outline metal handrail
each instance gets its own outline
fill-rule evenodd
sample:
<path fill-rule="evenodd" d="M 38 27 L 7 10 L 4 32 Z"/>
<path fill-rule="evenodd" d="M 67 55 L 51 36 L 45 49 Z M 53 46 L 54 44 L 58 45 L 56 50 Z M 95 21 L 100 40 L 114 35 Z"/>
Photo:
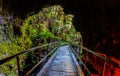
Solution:
<path fill-rule="evenodd" d="M 89 70 L 82 60 L 77 54 L 71 46 L 70 48 L 75 55 L 82 63 L 84 67 L 87 71 L 90 75 L 91 74 L 90 70 Z"/>
<path fill-rule="evenodd" d="M 31 69 L 25 74 L 25 76 L 29 76 L 41 63 L 49 56 L 59 47 L 54 48 L 51 52 L 50 52 L 41 60 Z"/>
<path fill-rule="evenodd" d="M 84 50 L 92 54 L 93 55 L 94 55 L 99 58 L 103 60 L 104 60 L 104 64 L 102 74 L 101 72 L 101 76 L 104 76 L 104 74 L 106 67 L 105 69 L 106 65 L 107 62 L 112 64 L 114 66 L 118 68 L 120 68 L 120 65 L 107 57 L 106 55 L 103 55 L 99 53 L 93 51 L 81 45 L 79 45 L 74 43 L 70 44 L 76 47 L 79 47 L 79 52 L 80 54 L 80 49 Z M 91 75 L 92 75 L 92 74 L 86 66 L 82 60 L 81 57 L 80 57 L 76 54 L 78 59 L 82 62 L 82 64 L 87 72 Z M 75 53 L 76 53 L 76 52 L 75 51 Z"/>
<path fill-rule="evenodd" d="M 120 68 L 119 64 L 106 57 L 103 56 L 99 53 L 97 53 L 83 46 L 78 45 L 74 45 L 79 47 L 94 55 L 102 59 L 103 60 L 108 62 L 114 65 L 115 66 Z"/>
<path fill-rule="evenodd" d="M 116 67 L 120 67 L 118 63 L 115 62 L 108 58 L 107 59 L 107 55 L 106 57 L 103 56 L 99 53 L 93 51 L 83 46 L 75 44 L 76 43 L 72 43 L 72 45 L 82 48 L 84 50 L 85 50 L 90 53 L 102 59 L 103 60 L 104 60 L 116 66 Z"/>
<path fill-rule="evenodd" d="M 41 48 L 46 46 L 58 43 L 60 42 L 54 42 L 52 43 L 51 43 L 40 46 L 35 47 L 27 50 L 19 53 L 11 56 L 4 59 L 0 60 L 0 65 L 16 57 L 23 54 L 30 52 L 35 51 L 35 49 Z"/>
<path fill-rule="evenodd" d="M 21 72 L 20 63 L 20 57 L 19 56 L 24 54 L 27 53 L 35 51 L 37 49 L 42 48 L 46 46 L 49 46 L 50 44 L 50 48 L 53 44 L 57 44 L 61 42 L 54 42 L 40 46 L 35 47 L 27 50 L 19 53 L 11 56 L 3 59 L 1 60 L 0 61 L 0 65 L 1 65 L 13 59 L 14 58 L 18 59 L 17 60 L 17 64 L 19 76 L 21 76 Z"/>

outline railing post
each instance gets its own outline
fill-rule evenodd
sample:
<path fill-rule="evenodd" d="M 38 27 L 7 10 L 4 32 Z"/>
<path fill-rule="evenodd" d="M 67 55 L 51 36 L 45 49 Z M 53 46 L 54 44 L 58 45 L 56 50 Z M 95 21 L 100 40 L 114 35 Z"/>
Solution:
<path fill-rule="evenodd" d="M 80 48 L 78 46 L 78 54 L 80 57 Z"/>
<path fill-rule="evenodd" d="M 102 76 L 105 76 L 106 65 L 107 63 L 108 62 L 104 61 L 103 71 L 102 72 Z M 107 55 L 103 54 L 104 57 L 107 57 L 105 56 Z"/>
<path fill-rule="evenodd" d="M 76 46 L 76 52 L 78 56 L 80 55 L 79 52 L 79 50 L 80 52 L 79 47 Z"/>
<path fill-rule="evenodd" d="M 47 45 L 47 49 L 49 52 L 49 45 Z"/>
<path fill-rule="evenodd" d="M 55 42 L 53 45 L 52 43 L 52 48 L 56 47 L 55 46 Z"/>
<path fill-rule="evenodd" d="M 21 72 L 20 63 L 20 58 L 21 57 L 17 56 L 17 62 L 18 72 L 19 76 L 21 76 Z"/>
<path fill-rule="evenodd" d="M 50 42 L 50 51 L 52 48 L 52 46 Z"/>
<path fill-rule="evenodd" d="M 40 61 L 41 59 L 41 48 L 38 48 L 37 50 L 37 54 L 39 58 Z"/>
<path fill-rule="evenodd" d="M 55 49 L 56 44 L 55 42 L 54 47 Z"/>
<path fill-rule="evenodd" d="M 48 50 L 49 46 L 48 48 L 49 45 L 47 45 L 46 47 L 45 45 L 45 49 L 48 55 L 49 52 L 49 48 Z"/>
<path fill-rule="evenodd" d="M 80 42 L 80 46 L 83 46 L 83 39 L 81 35 Z M 82 50 L 84 49 L 81 47 L 80 48 L 80 56 L 82 56 L 83 52 Z"/>

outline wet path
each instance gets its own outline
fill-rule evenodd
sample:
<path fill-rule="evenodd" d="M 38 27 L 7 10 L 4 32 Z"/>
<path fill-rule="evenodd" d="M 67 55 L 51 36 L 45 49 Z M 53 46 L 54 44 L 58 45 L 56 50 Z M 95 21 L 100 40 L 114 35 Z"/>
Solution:
<path fill-rule="evenodd" d="M 76 73 L 73 61 L 72 60 L 71 55 L 69 50 L 69 46 L 63 46 L 61 47 L 60 47 L 55 55 L 55 56 L 52 61 L 49 67 L 46 72 L 45 76 L 77 76 Z M 38 73 L 37 76 L 41 76 L 42 75 Z"/>

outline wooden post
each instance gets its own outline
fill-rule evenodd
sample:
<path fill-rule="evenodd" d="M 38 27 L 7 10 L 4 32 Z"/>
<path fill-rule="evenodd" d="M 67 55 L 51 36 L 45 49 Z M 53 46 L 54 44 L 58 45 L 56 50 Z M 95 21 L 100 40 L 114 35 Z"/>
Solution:
<path fill-rule="evenodd" d="M 81 35 L 80 42 L 80 46 L 83 46 L 83 39 Z M 80 49 L 80 56 L 82 56 L 83 52 L 82 47 Z"/>
<path fill-rule="evenodd" d="M 51 42 L 50 45 L 50 52 L 52 48 Z"/>
<path fill-rule="evenodd" d="M 20 63 L 20 58 L 21 57 L 17 56 L 17 62 L 18 72 L 19 76 L 21 76 L 21 72 Z"/>
<path fill-rule="evenodd" d="M 80 58 L 80 47 L 78 47 L 78 55 Z"/>
<path fill-rule="evenodd" d="M 53 45 L 53 48 L 55 48 L 55 42 Z"/>
<path fill-rule="evenodd" d="M 47 45 L 47 49 L 49 52 L 49 45 Z"/>
<path fill-rule="evenodd" d="M 106 65 L 107 63 L 105 60 L 104 64 L 102 74 L 102 76 L 105 76 Z M 105 56 L 107 55 L 103 54 L 104 57 L 107 57 Z"/>
<path fill-rule="evenodd" d="M 49 46 L 48 44 L 47 49 L 49 52 Z"/>
<path fill-rule="evenodd" d="M 37 55 L 39 58 L 39 62 L 41 59 L 41 48 L 38 48 L 37 51 Z"/>

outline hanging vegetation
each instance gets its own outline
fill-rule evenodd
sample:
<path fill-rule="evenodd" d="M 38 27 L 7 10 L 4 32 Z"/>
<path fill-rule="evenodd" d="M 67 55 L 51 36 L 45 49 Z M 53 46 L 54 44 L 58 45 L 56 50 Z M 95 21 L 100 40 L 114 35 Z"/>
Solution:
<path fill-rule="evenodd" d="M 34 14 L 31 16 L 29 16 L 25 19 L 20 27 L 20 33 L 18 36 L 17 34 L 13 36 L 12 36 L 9 34 L 10 35 L 11 41 L 8 45 L 8 43 L 1 43 L 0 46 L 0 52 L 3 52 L 4 48 L 5 50 L 4 52 L 6 53 L 3 54 L 0 53 L 0 59 L 1 58 L 3 58 L 4 54 L 7 55 L 6 54 L 9 56 L 12 55 L 21 51 L 21 49 L 23 50 L 28 49 L 33 47 L 42 45 L 50 42 L 63 40 L 64 41 L 71 41 L 75 40 L 75 37 L 76 31 L 72 23 L 73 15 L 70 14 L 66 15 L 65 14 L 62 7 L 58 5 L 54 5 L 54 6 L 43 8 L 39 13 L 35 14 Z M 9 68 L 5 65 L 11 65 L 17 63 L 15 62 L 17 61 L 14 60 L 10 61 L 10 63 L 0 66 L 0 72 L 1 72 L 7 75 L 9 74 L 9 75 L 13 76 L 16 74 L 11 73 L 11 74 L 8 72 Z M 14 69 L 15 68 L 13 71 L 15 72 L 17 68 L 16 69 L 16 65 L 14 65 Z M 2 47 L 3 44 L 6 46 Z M 14 48 L 15 47 L 11 47 L 12 45 L 16 47 Z M 21 66 L 25 67 L 22 65 L 21 65 Z M 12 37 L 13 37 L 12 39 L 11 37 Z M 7 48 L 6 50 L 5 48 Z M 25 68 L 27 68 L 26 66 Z M 10 47 L 9 45 L 10 44 Z M 15 52 L 16 51 L 18 52 Z M 9 52 L 11 53 L 8 53 Z"/>

